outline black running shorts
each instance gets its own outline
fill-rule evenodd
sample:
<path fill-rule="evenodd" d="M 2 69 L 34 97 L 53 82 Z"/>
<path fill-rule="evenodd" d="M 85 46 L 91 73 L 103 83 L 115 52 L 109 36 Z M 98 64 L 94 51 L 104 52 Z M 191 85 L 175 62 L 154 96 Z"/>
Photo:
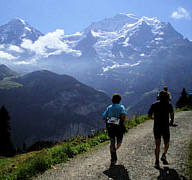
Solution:
<path fill-rule="evenodd" d="M 162 139 L 166 139 L 169 140 L 170 138 L 170 132 L 169 128 L 154 128 L 153 130 L 155 139 L 161 139 L 162 136 L 164 138 Z"/>
<path fill-rule="evenodd" d="M 108 134 L 110 138 L 110 145 L 111 147 L 115 147 L 115 140 L 116 141 L 117 141 L 116 143 L 119 144 L 123 143 L 122 142 L 123 136 L 123 131 L 121 126 L 112 124 L 107 124 L 107 128 Z"/>
<path fill-rule="evenodd" d="M 118 144 L 122 144 L 123 136 L 124 135 L 120 135 L 118 136 L 114 137 L 116 136 L 112 137 L 110 137 L 110 146 L 115 148 L 115 143 L 116 140 L 117 142 L 116 143 Z"/>

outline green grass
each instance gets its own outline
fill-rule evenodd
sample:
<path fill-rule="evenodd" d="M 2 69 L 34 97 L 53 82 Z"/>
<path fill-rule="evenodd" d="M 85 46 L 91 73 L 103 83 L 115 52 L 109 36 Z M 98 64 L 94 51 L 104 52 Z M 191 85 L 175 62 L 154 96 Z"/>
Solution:
<path fill-rule="evenodd" d="M 185 111 L 192 111 L 192 107 L 190 106 L 185 106 L 181 108 L 177 108 L 173 110 L 176 112 Z"/>
<path fill-rule="evenodd" d="M 77 137 L 73 139 L 69 140 L 69 142 L 63 142 L 51 148 L 29 153 L 18 155 L 12 158 L 4 158 L 0 159 L 0 179 L 8 179 L 12 180 L 23 179 L 27 179 L 40 173 L 43 172 L 51 167 L 52 165 L 64 162 L 77 155 L 88 151 L 92 148 L 104 142 L 109 139 L 106 132 L 103 132 L 96 135 L 96 136 L 92 138 L 82 137 Z"/>
<path fill-rule="evenodd" d="M 6 90 L 19 87 L 21 87 L 24 85 L 11 81 L 7 80 L 4 80 L 0 81 L 0 90 L 3 89 L 8 89 Z"/>
<path fill-rule="evenodd" d="M 69 139 L 65 142 L 61 142 L 51 148 L 41 150 L 15 156 L 11 158 L 0 158 L 0 180 L 9 180 L 28 179 L 33 176 L 37 175 L 52 167 L 52 166 L 56 164 L 65 162 L 79 154 L 90 151 L 108 141 L 109 139 L 106 129 L 101 132 L 98 132 L 90 138 L 86 137 L 79 136 L 74 138 Z M 127 119 L 125 124 L 127 130 L 131 129 L 138 124 L 142 123 L 148 119 L 147 114 L 142 116 L 135 116 L 129 119 Z"/>

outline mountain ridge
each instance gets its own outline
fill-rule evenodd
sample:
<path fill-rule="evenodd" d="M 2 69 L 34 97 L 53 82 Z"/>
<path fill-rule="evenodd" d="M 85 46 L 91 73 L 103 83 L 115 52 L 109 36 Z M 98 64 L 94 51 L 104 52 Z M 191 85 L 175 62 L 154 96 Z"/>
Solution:
<path fill-rule="evenodd" d="M 6 66 L 4 64 L 0 64 L 0 80 L 1 80 L 6 77 L 9 77 L 18 75 L 18 73 L 10 69 Z"/>
<path fill-rule="evenodd" d="M 0 88 L 0 100 L 1 98 L 0 106 L 5 105 L 10 114 L 12 131 L 11 130 L 14 145 L 21 148 L 24 142 L 28 147 L 29 146 L 37 141 L 59 141 L 72 136 L 91 134 L 91 130 L 98 130 L 105 127 L 101 117 L 106 105 L 110 102 L 110 98 L 102 92 L 96 90 L 81 83 L 72 77 L 67 75 L 59 75 L 46 70 L 42 70 L 19 76 L 15 78 L 14 77 L 9 80 L 10 82 L 21 84 L 21 86 L 17 88 L 13 87 L 9 90 Z M 1 87 L 1 80 L 0 85 Z"/>
<path fill-rule="evenodd" d="M 76 78 L 87 85 L 106 92 L 110 96 L 115 92 L 119 92 L 123 97 L 123 102 L 128 107 L 134 107 L 142 101 L 144 94 L 155 89 L 161 89 L 165 85 L 169 86 L 170 91 L 174 92 L 175 98 L 172 99 L 174 104 L 182 88 L 191 89 L 191 81 L 188 77 L 192 74 L 189 68 L 192 64 L 191 59 L 192 42 L 185 38 L 173 28 L 171 24 L 167 22 L 162 22 L 156 18 L 149 18 L 144 16 L 140 18 L 129 14 L 119 14 L 119 15 L 96 22 L 86 28 L 81 32 L 70 35 L 65 35 L 63 30 L 58 30 L 40 37 L 34 43 L 30 40 L 24 40 L 20 48 L 24 53 L 8 54 L 12 52 L 6 50 L 11 47 L 5 48 L 3 43 L 0 48 L 7 58 L 13 58 L 10 60 L 0 59 L 4 63 L 9 64 L 16 70 L 28 72 L 40 69 L 46 69 L 61 74 L 67 74 Z M 146 112 L 146 108 L 142 113 Z M 153 98 L 149 92 L 152 100 Z"/>

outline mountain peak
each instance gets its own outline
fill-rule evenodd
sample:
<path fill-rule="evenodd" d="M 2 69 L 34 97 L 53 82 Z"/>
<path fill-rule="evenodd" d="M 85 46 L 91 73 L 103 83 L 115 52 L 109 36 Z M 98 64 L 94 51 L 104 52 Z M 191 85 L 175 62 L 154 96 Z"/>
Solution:
<path fill-rule="evenodd" d="M 126 17 L 131 18 L 138 20 L 139 19 L 135 14 L 127 13 L 129 14 L 124 13 L 120 13 L 115 16 L 113 17 L 115 18 L 119 17 L 120 18 L 124 18 L 122 17 L 128 18 Z"/>
<path fill-rule="evenodd" d="M 11 20 L 7 23 L 10 24 L 21 24 L 26 25 L 27 24 L 23 19 L 19 18 L 15 18 Z"/>
<path fill-rule="evenodd" d="M 5 68 L 7 68 L 7 66 L 3 64 L 0 64 L 0 69 Z"/>
<path fill-rule="evenodd" d="M 36 39 L 40 38 L 38 37 L 43 35 L 42 33 L 31 26 L 22 19 L 20 18 L 15 18 L 11 20 L 6 24 L 1 26 L 0 27 L 0 43 L 4 44 L 8 44 L 19 45 L 21 44 L 23 39 L 29 39 L 33 41 L 38 40 Z"/>
<path fill-rule="evenodd" d="M 96 31 L 102 31 L 111 32 L 118 31 L 126 24 L 131 24 L 135 23 L 140 19 L 138 18 L 133 14 L 128 14 L 120 13 L 111 18 L 106 18 L 103 20 L 96 22 L 92 23 L 89 27 L 85 29 L 85 32 L 87 32 L 91 30 L 98 32 Z"/>

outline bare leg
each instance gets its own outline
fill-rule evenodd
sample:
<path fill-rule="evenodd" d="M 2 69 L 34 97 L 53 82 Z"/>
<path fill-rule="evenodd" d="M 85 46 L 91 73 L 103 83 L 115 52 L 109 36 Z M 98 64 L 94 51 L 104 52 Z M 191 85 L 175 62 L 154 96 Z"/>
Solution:
<path fill-rule="evenodd" d="M 163 138 L 164 142 L 164 144 L 163 153 L 166 154 L 168 150 L 169 146 L 169 138 Z"/>
<path fill-rule="evenodd" d="M 164 140 L 164 144 L 163 153 L 161 159 L 162 160 L 164 165 L 168 165 L 168 161 L 166 159 L 166 154 L 168 150 L 169 146 L 169 138 L 164 137 L 163 140 Z"/>
<path fill-rule="evenodd" d="M 117 144 L 116 146 L 116 150 L 119 149 L 119 148 L 121 145 L 122 144 Z"/>
<path fill-rule="evenodd" d="M 110 152 L 112 152 L 114 148 L 112 147 L 114 146 L 110 146 Z"/>
<path fill-rule="evenodd" d="M 116 163 L 117 159 L 116 149 L 115 144 L 115 138 L 111 138 L 110 140 L 111 142 L 110 147 L 111 161 L 111 165 L 114 165 Z"/>
<path fill-rule="evenodd" d="M 161 139 L 156 139 L 155 142 L 155 154 L 156 160 L 159 160 L 160 149 Z"/>
<path fill-rule="evenodd" d="M 116 150 L 118 150 L 122 143 L 123 138 L 123 134 L 122 136 L 118 136 L 117 139 Z"/>

